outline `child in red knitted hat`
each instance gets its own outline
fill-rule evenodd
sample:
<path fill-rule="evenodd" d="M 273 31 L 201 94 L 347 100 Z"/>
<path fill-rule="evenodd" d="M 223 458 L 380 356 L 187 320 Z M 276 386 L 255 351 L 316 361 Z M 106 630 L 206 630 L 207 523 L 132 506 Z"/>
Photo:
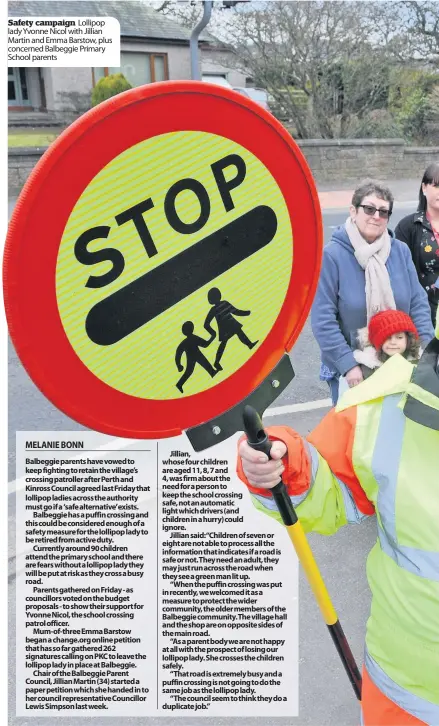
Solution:
<path fill-rule="evenodd" d="M 358 331 L 358 340 L 361 347 L 354 352 L 354 356 L 362 369 L 363 377 L 367 378 L 390 357 L 396 354 L 400 354 L 415 364 L 420 358 L 420 347 L 418 333 L 411 317 L 402 311 L 394 310 L 386 310 L 378 313 L 371 318 L 368 327 Z"/>

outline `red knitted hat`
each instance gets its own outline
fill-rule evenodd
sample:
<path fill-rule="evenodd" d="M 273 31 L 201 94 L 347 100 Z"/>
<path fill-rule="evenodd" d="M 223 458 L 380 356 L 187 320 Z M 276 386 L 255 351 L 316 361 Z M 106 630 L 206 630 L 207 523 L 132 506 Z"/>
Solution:
<path fill-rule="evenodd" d="M 418 337 L 418 333 L 411 317 L 402 311 L 394 310 L 386 310 L 378 313 L 371 318 L 369 323 L 368 332 L 369 339 L 375 349 L 380 350 L 385 341 L 394 334 L 402 332 L 411 333 Z"/>

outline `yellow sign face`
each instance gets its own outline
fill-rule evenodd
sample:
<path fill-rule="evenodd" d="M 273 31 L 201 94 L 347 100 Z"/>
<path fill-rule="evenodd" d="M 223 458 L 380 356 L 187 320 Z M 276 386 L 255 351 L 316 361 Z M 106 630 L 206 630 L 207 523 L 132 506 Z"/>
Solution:
<path fill-rule="evenodd" d="M 249 150 L 226 138 L 205 132 L 181 131 L 155 136 L 127 149 L 101 170 L 82 193 L 67 222 L 59 249 L 56 272 L 56 289 L 59 314 L 68 340 L 82 362 L 96 377 L 120 392 L 143 399 L 170 400 L 203 392 L 229 377 L 248 361 L 270 332 L 286 297 L 292 266 L 292 233 L 288 210 L 279 187 L 266 167 Z"/>

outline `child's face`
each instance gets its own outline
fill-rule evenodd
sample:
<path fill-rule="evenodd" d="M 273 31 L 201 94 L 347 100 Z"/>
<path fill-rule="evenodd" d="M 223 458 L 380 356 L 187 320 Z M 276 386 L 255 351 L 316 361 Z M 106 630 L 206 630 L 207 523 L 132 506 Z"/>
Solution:
<path fill-rule="evenodd" d="M 383 352 L 389 356 L 392 356 L 396 354 L 403 354 L 407 347 L 407 336 L 405 332 L 401 332 L 392 335 L 383 343 L 382 348 Z"/>

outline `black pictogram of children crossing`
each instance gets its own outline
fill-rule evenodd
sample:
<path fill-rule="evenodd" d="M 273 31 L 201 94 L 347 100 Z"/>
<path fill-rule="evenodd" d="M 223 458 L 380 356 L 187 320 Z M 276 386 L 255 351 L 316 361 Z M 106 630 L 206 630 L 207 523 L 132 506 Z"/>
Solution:
<path fill-rule="evenodd" d="M 245 333 L 242 324 L 234 317 L 249 316 L 252 312 L 248 310 L 239 310 L 226 300 L 222 300 L 222 294 L 218 288 L 211 288 L 208 293 L 208 301 L 211 307 L 206 316 L 204 324 L 205 330 L 211 334 L 207 340 L 195 334 L 193 321 L 186 321 L 182 326 L 182 331 L 185 337 L 178 345 L 175 356 L 176 365 L 179 371 L 183 372 L 183 366 L 181 362 L 184 353 L 186 357 L 186 369 L 176 384 L 179 391 L 183 394 L 183 387 L 193 373 L 197 362 L 212 378 L 222 370 L 221 360 L 229 340 L 235 336 L 250 350 L 256 346 L 258 341 L 252 342 Z M 219 342 L 213 366 L 201 350 L 210 346 L 216 338 L 217 332 Z M 217 331 L 213 327 L 212 323 L 216 323 Z"/>

